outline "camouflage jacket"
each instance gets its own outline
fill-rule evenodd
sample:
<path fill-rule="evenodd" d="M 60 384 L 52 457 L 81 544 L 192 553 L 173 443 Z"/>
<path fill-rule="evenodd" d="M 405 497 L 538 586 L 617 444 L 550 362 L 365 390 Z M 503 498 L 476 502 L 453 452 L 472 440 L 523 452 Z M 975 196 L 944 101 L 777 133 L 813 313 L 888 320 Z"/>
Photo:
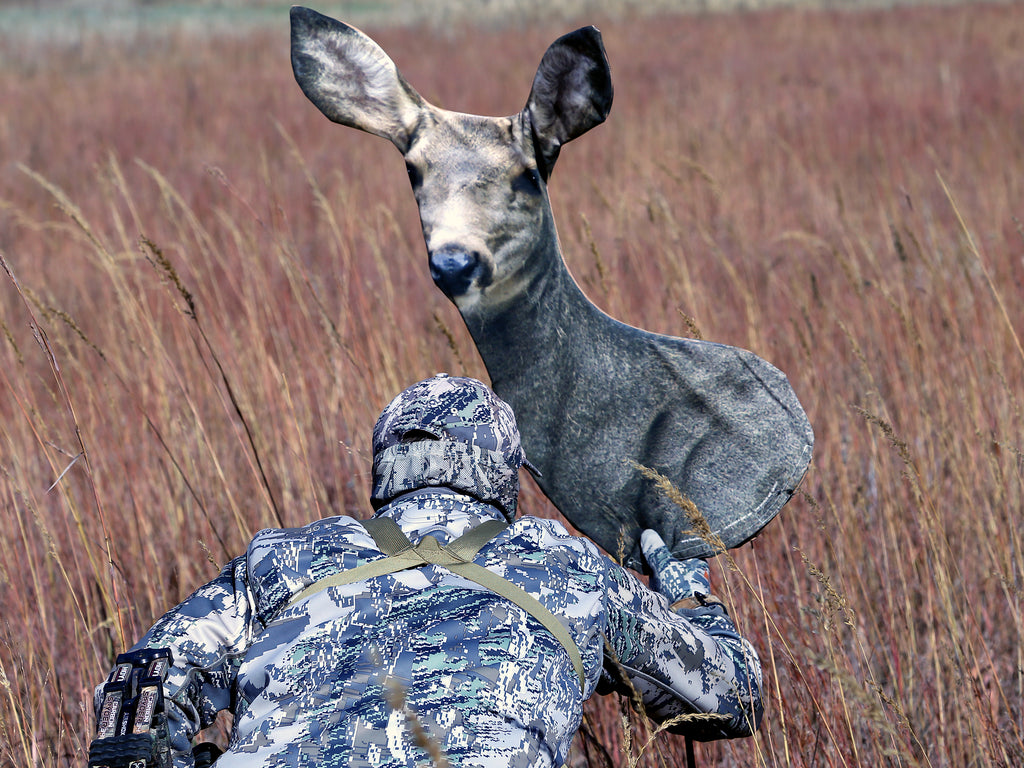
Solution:
<path fill-rule="evenodd" d="M 608 665 L 621 686 L 629 678 L 652 716 L 662 719 L 686 712 L 722 713 L 730 717 L 710 737 L 750 734 L 760 718 L 761 664 L 720 608 L 674 613 L 666 601 L 584 539 L 571 536 L 558 522 L 523 516 L 481 549 L 474 560 L 533 595 L 568 627 L 582 654 L 587 677 L 583 692 L 566 650 L 538 621 L 507 600 L 443 568 L 432 565 L 323 590 L 289 607 L 291 596 L 324 576 L 382 557 L 366 530 L 354 518 L 333 516 L 298 529 L 269 529 L 256 534 L 245 555 L 230 562 L 219 575 L 161 618 L 135 647 L 170 647 L 175 661 L 165 684 L 175 767 L 192 766 L 190 739 L 224 708 L 235 714 L 229 750 L 217 761 L 218 768 L 261 766 L 410 766 L 431 761 L 431 750 L 442 750 L 452 766 L 560 766 L 581 721 L 583 700 L 595 691 Z M 377 512 L 394 519 L 413 542 L 431 533 L 443 544 L 501 512 L 493 506 L 445 489 L 432 488 L 405 494 Z"/>

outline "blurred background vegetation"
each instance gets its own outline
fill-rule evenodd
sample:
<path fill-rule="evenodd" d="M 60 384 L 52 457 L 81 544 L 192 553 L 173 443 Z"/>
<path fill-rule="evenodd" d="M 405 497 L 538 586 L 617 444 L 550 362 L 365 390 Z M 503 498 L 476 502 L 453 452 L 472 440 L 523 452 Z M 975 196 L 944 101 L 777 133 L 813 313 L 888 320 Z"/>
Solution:
<path fill-rule="evenodd" d="M 522 14 L 465 15 L 466 4 L 415 4 L 419 14 L 372 16 L 386 3 L 315 6 L 366 26 L 423 95 L 449 109 L 507 115 L 522 107 L 539 58 L 553 38 L 585 22 L 603 29 L 617 96 L 608 122 L 564 150 L 550 185 L 569 268 L 596 304 L 633 325 L 747 347 L 787 372 L 817 431 L 815 458 L 799 494 L 755 542 L 714 563 L 716 587 L 764 658 L 768 713 L 756 739 L 698 746 L 701 765 L 844 766 L 1015 766 L 1024 763 L 1022 619 L 1024 468 L 1024 225 L 1024 5 L 979 3 L 861 10 L 787 7 L 732 13 L 639 12 L 637 3 L 592 3 L 548 17 L 527 3 Z M 241 551 L 256 529 L 336 514 L 367 515 L 369 432 L 379 410 L 400 387 L 439 370 L 486 376 L 457 312 L 430 283 L 417 215 L 400 157 L 387 142 L 330 124 L 301 95 L 290 73 L 286 6 L 246 6 L 261 24 L 199 12 L 199 23 L 115 24 L 124 9 L 38 3 L 29 12 L 38 34 L 6 34 L 0 49 L 0 317 L 0 765 L 81 765 L 93 730 L 90 695 L 113 658 L 169 608 Z M 640 755 L 648 727 L 636 717 L 624 732 L 618 701 L 592 700 L 571 765 L 680 765 L 682 741 L 662 734 Z M 557 515 L 531 483 L 521 505 L 528 514 Z"/>

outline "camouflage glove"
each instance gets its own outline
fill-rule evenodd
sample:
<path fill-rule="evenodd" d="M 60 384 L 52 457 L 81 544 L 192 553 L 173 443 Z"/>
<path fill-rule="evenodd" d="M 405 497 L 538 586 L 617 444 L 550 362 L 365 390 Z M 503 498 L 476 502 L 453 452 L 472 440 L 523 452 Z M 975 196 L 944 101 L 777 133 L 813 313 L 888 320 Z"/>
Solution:
<path fill-rule="evenodd" d="M 673 610 L 688 609 L 714 604 L 721 604 L 719 600 L 711 595 L 710 589 L 709 568 L 705 560 L 699 559 L 678 560 L 674 558 L 658 533 L 650 529 L 643 531 L 640 546 L 652 572 L 651 585 L 653 589 L 663 595 L 671 601 Z"/>

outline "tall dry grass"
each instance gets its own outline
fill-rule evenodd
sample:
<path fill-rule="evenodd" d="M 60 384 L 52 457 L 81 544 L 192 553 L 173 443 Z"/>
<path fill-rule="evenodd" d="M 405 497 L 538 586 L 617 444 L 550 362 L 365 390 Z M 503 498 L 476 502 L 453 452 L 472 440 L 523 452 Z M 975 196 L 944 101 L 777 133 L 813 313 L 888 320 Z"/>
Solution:
<path fill-rule="evenodd" d="M 602 25 L 618 92 L 610 122 L 564 151 L 551 185 L 570 267 L 596 302 L 621 319 L 658 331 L 694 335 L 750 348 L 787 371 L 816 428 L 816 457 L 799 495 L 753 544 L 715 563 L 715 583 L 764 661 L 768 715 L 757 738 L 697 747 L 700 765 L 913 766 L 1019 765 L 1024 760 L 1021 649 L 1024 282 L 1024 7 L 976 6 L 851 14 L 791 11 L 725 16 L 589 19 Z M 118 651 L 242 547 L 255 530 L 336 513 L 366 514 L 368 432 L 380 407 L 403 385 L 441 369 L 485 375 L 456 312 L 429 283 L 415 211 L 398 154 L 385 142 L 328 124 L 304 99 L 290 77 L 285 17 L 279 30 L 239 40 L 169 34 L 31 50 L 5 59 L 0 78 L 0 251 L 10 275 L 0 278 L 0 520 L 0 765 L 81 765 L 92 730 L 91 690 Z M 541 25 L 461 35 L 382 28 L 375 34 L 425 96 L 458 110 L 500 114 L 519 109 L 544 46 L 564 30 Z M 682 741 L 662 734 L 647 746 L 648 726 L 623 731 L 617 701 L 591 701 L 571 765 L 679 765 Z M 532 486 L 522 505 L 533 513 L 553 514 Z"/>

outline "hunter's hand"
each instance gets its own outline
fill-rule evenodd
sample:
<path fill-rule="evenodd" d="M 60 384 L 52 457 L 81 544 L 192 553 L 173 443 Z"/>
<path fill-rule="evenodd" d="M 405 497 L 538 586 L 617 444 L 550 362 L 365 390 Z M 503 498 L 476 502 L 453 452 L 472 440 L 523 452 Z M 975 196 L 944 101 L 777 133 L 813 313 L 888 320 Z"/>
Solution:
<path fill-rule="evenodd" d="M 710 596 L 709 568 L 705 560 L 699 559 L 678 560 L 674 558 L 658 533 L 649 529 L 642 532 L 641 543 L 643 553 L 652 571 L 651 587 L 674 603 L 693 597 L 701 600 Z"/>

